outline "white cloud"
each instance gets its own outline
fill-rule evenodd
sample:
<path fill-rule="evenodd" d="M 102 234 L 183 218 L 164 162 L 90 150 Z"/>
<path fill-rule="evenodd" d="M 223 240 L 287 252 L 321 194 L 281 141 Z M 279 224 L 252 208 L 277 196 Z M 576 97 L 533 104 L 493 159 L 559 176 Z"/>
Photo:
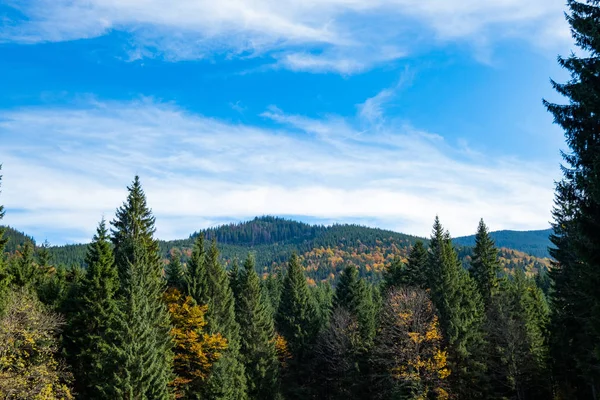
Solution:
<path fill-rule="evenodd" d="M 268 53 L 275 58 L 277 66 L 295 70 L 349 74 L 363 71 L 375 65 L 403 57 L 408 51 L 436 41 L 465 40 L 473 44 L 479 56 L 486 53 L 481 44 L 508 37 L 517 37 L 541 46 L 556 46 L 570 41 L 562 13 L 564 9 L 564 0 L 261 0 L 244 1 L 236 0 L 173 0 L 169 2 L 158 0 L 33 0 L 11 3 L 25 17 L 8 21 L 0 29 L 0 41 L 14 41 L 24 43 L 71 40 L 101 36 L 113 31 L 123 31 L 132 35 L 129 58 L 134 59 L 157 56 L 170 60 L 193 59 L 225 54 L 233 57 Z"/>
<path fill-rule="evenodd" d="M 491 160 L 467 153 L 434 134 L 425 133 L 405 125 L 381 124 L 377 130 L 365 132 L 355 128 L 357 122 L 330 115 L 318 120 L 296 115 L 289 115 L 274 107 L 262 114 L 281 125 L 276 129 L 229 123 L 187 112 L 174 105 L 145 99 L 135 102 L 89 102 L 68 109 L 36 107 L 0 112 L 0 135 L 3 139 L 0 155 L 4 176 L 1 200 L 8 208 L 5 222 L 32 233 L 41 240 L 47 237 L 54 241 L 75 241 L 92 235 L 96 223 L 104 213 L 109 220 L 126 195 L 126 187 L 136 173 L 140 174 L 151 206 L 157 216 L 158 235 L 163 238 L 179 238 L 217 221 L 236 220 L 267 214 L 302 216 L 341 221 L 370 220 L 381 226 L 409 233 L 427 235 L 433 218 L 438 213 L 453 235 L 472 234 L 480 217 L 484 217 L 493 229 L 533 229 L 547 227 L 553 196 L 553 178 L 559 174 L 558 168 L 510 158 Z"/>

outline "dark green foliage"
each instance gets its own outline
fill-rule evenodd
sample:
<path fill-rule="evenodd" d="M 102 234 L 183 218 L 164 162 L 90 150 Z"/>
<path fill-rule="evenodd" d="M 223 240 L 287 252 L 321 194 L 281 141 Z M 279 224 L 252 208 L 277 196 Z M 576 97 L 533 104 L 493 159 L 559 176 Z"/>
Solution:
<path fill-rule="evenodd" d="M 490 300 L 498 290 L 498 277 L 500 270 L 498 259 L 498 253 L 493 241 L 489 235 L 488 229 L 482 219 L 479 224 L 476 236 L 476 242 L 471 263 L 470 273 L 477 285 L 479 291 L 485 304 L 489 304 Z"/>
<path fill-rule="evenodd" d="M 487 338 L 490 344 L 486 359 L 488 366 L 488 377 L 491 381 L 493 397 L 506 398 L 551 399 L 551 387 L 548 368 L 547 328 L 549 316 L 549 310 L 543 294 L 533 281 L 526 278 L 523 272 L 517 271 L 513 280 L 503 279 L 498 290 L 491 299 L 487 315 L 486 328 Z"/>
<path fill-rule="evenodd" d="M 229 282 L 228 274 L 219 259 L 219 252 L 214 239 L 205 257 L 205 265 L 206 277 L 205 286 L 201 293 L 205 300 L 195 299 L 201 304 L 208 304 L 208 310 L 206 316 L 209 333 L 220 333 L 228 340 L 228 346 L 223 355 L 216 363 L 203 391 L 203 397 L 210 399 L 237 400 L 247 398 L 247 386 L 244 368 L 243 364 L 239 361 L 240 342 L 239 326 L 235 318 L 235 300 Z"/>
<path fill-rule="evenodd" d="M 39 298 L 44 304 L 49 305 L 56 310 L 64 312 L 65 303 L 68 302 L 72 289 L 80 283 L 83 279 L 85 272 L 79 265 L 73 265 L 69 267 L 58 266 L 52 274 L 37 285 L 37 291 Z"/>
<path fill-rule="evenodd" d="M 245 368 L 248 387 L 248 394 L 250 399 L 274 399 L 278 390 L 278 362 L 275 345 L 275 334 L 272 310 L 267 298 L 261 289 L 260 280 L 256 272 L 253 258 L 249 256 L 246 260 L 238 279 L 239 291 L 236 300 L 236 315 L 240 328 L 240 355 Z"/>
<path fill-rule="evenodd" d="M 525 231 L 519 231 L 505 230 L 492 232 L 488 233 L 490 237 L 495 243 L 498 248 L 507 248 L 517 250 L 531 255 L 536 257 L 545 258 L 549 257 L 548 247 L 551 245 L 550 238 L 552 231 L 550 228 L 545 230 Z M 476 245 L 476 235 L 471 235 L 452 239 L 453 243 L 459 247 L 465 246 L 472 247 Z"/>
<path fill-rule="evenodd" d="M 426 288 L 427 284 L 427 273 L 428 253 L 422 241 L 418 241 L 411 249 L 406 267 L 404 273 L 403 283 L 408 286 L 422 288 Z"/>
<path fill-rule="evenodd" d="M 208 296 L 206 262 L 206 254 L 203 234 L 196 237 L 191 257 L 188 261 L 184 276 L 184 288 L 185 293 L 193 298 L 199 304 L 207 304 L 208 300 Z"/>
<path fill-rule="evenodd" d="M 356 319 L 345 308 L 339 307 L 333 311 L 328 326 L 320 333 L 315 346 L 315 359 L 313 372 L 315 376 L 315 387 L 317 388 L 318 398 L 325 399 L 342 399 L 361 398 L 364 393 L 365 371 L 358 368 L 359 363 L 364 364 L 365 355 L 362 350 L 363 346 L 360 330 Z"/>
<path fill-rule="evenodd" d="M 114 246 L 115 263 L 121 284 L 119 295 L 121 312 L 117 320 L 115 333 L 119 340 L 114 349 L 118 367 L 115 377 L 114 389 L 118 398 L 165 399 L 170 397 L 169 383 L 172 377 L 172 358 L 169 316 L 162 298 L 165 287 L 162 275 L 163 269 L 157 241 L 153 238 L 154 230 L 154 218 L 149 208 L 138 177 L 136 176 L 125 203 L 117 210 L 116 217 L 113 222 L 112 239 Z"/>
<path fill-rule="evenodd" d="M 557 263 L 551 276 L 554 283 L 553 300 L 553 350 L 560 389 L 564 396 L 583 398 L 595 398 L 600 390 L 600 286 L 600 156 L 598 133 L 600 126 L 600 5 L 597 0 L 578 1 L 568 0 L 569 13 L 567 17 L 575 43 L 582 51 L 558 59 L 559 64 L 570 73 L 571 79 L 563 84 L 552 81 L 554 89 L 569 100 L 567 105 L 544 103 L 553 115 L 555 122 L 563 128 L 570 151 L 564 153 L 563 180 L 556 185 L 556 193 L 552 242 L 554 246 L 551 252 Z"/>
<path fill-rule="evenodd" d="M 113 389 L 114 384 L 113 375 L 116 370 L 113 357 L 113 345 L 119 342 L 120 338 L 114 329 L 117 321 L 122 318 L 117 301 L 117 295 L 119 288 L 119 277 L 114 262 L 112 249 L 104 220 L 102 220 L 92 241 L 88 248 L 86 263 L 88 267 L 84 279 L 73 288 L 67 306 L 67 324 L 64 337 L 64 345 L 75 377 L 76 391 L 81 398 L 112 399 L 115 395 Z"/>
<path fill-rule="evenodd" d="M 52 260 L 52 256 L 49 250 L 50 245 L 48 241 L 45 241 L 42 245 L 36 249 L 36 256 L 37 262 L 40 268 L 47 270 L 51 265 Z"/>
<path fill-rule="evenodd" d="M 344 270 L 340 277 L 335 293 L 333 304 L 334 308 L 344 308 L 355 318 L 358 323 L 363 349 L 368 348 L 375 334 L 375 310 L 370 289 L 364 280 L 359 278 L 357 269 L 352 266 L 347 266 Z"/>
<path fill-rule="evenodd" d="M 308 286 L 304 272 L 297 255 L 293 254 L 289 261 L 286 275 L 284 279 L 281 298 L 276 318 L 278 332 L 285 338 L 292 357 L 285 372 L 283 386 L 290 398 L 305 398 L 307 394 L 307 386 L 310 376 L 310 364 L 311 348 L 318 333 L 319 320 L 317 311 Z"/>
<path fill-rule="evenodd" d="M 166 270 L 167 286 L 170 288 L 175 288 L 179 290 L 183 290 L 184 284 L 184 271 L 183 266 L 181 262 L 181 255 L 178 249 L 173 249 L 171 252 L 171 256 L 168 264 Z"/>
<path fill-rule="evenodd" d="M 282 272 L 277 274 L 269 274 L 263 282 L 264 287 L 271 305 L 272 309 L 274 313 L 278 310 L 280 301 L 283 284 L 283 276 Z"/>
<path fill-rule="evenodd" d="M 17 252 L 10 261 L 9 266 L 9 271 L 11 276 L 11 280 L 13 284 L 19 287 L 33 287 L 42 279 L 43 275 L 34 258 L 34 245 L 30 242 L 26 242 Z"/>
<path fill-rule="evenodd" d="M 317 331 L 327 326 L 332 311 L 334 292 L 332 286 L 327 282 L 320 282 L 317 284 L 309 287 L 314 302 L 314 306 L 317 314 Z"/>
<path fill-rule="evenodd" d="M 468 273 L 464 270 L 453 246 L 449 233 L 444 231 L 439 219 L 436 217 L 431 238 L 428 264 L 427 268 L 428 286 L 431 290 L 431 296 L 440 316 L 440 325 L 445 338 L 448 344 L 449 364 L 452 371 L 451 379 L 453 383 L 453 391 L 463 397 L 475 397 L 480 395 L 483 364 L 480 359 L 483 342 L 483 327 L 484 309 L 482 300 L 475 283 Z"/>

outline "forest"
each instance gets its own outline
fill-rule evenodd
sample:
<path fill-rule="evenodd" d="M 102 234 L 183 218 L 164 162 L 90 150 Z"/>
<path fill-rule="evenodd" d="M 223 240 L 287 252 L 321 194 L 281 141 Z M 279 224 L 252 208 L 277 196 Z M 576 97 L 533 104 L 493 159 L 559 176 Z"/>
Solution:
<path fill-rule="evenodd" d="M 502 247 L 513 240 L 506 233 L 496 236 L 500 249 L 482 219 L 473 237 L 456 242 L 435 215 L 429 239 L 347 225 L 313 226 L 273 217 L 261 217 L 247 223 L 199 231 L 182 241 L 162 242 L 155 237 L 155 218 L 139 177 L 135 177 L 112 221 L 100 220 L 90 244 L 56 247 L 35 244 L 32 238 L 7 227 L 0 227 L 0 398 L 8 399 L 199 399 L 218 400 L 305 399 L 597 399 L 600 386 L 600 152 L 600 2 L 569 0 L 567 18 L 580 51 L 557 60 L 572 76 L 568 83 L 551 82 L 556 91 L 568 99 L 568 104 L 543 103 L 564 131 L 569 150 L 564 152 L 563 177 L 556 185 L 549 253 L 539 248 L 545 239 L 539 237 L 524 245 L 534 254 Z M 0 205 L 0 221 L 10 211 Z"/>

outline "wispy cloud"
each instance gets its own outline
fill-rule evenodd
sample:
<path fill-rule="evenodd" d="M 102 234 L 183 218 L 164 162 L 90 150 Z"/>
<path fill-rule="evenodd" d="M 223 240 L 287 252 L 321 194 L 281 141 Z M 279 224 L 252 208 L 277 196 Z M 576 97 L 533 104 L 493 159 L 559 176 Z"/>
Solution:
<path fill-rule="evenodd" d="M 58 0 L 32 0 L 27 2 L 8 2 L 19 12 L 0 27 L 0 40 L 27 43 L 70 40 L 102 36 L 112 31 L 128 32 L 132 38 L 128 49 L 130 58 L 161 57 L 168 60 L 195 59 L 225 54 L 231 57 L 266 54 L 275 59 L 277 66 L 295 70 L 349 74 L 363 71 L 381 63 L 397 59 L 426 43 L 462 40 L 472 43 L 478 54 L 485 54 L 480 43 L 490 43 L 508 37 L 517 37 L 537 45 L 552 46 L 569 41 L 567 25 L 563 20 L 564 0 L 446 0 L 287 0 L 279 1 L 267 0 L 243 1 L 173 0 L 167 3 L 160 0 L 90 0 L 86 1 Z"/>
<path fill-rule="evenodd" d="M 434 134 L 420 131 L 408 125 L 383 124 L 375 131 L 363 132 L 356 120 L 333 115 L 317 119 L 287 114 L 273 106 L 262 115 L 276 122 L 274 129 L 226 122 L 185 111 L 175 105 L 144 99 L 135 102 L 87 102 L 68 108 L 32 107 L 0 112 L 0 135 L 3 139 L 0 155 L 4 176 L 1 201 L 7 206 L 6 222 L 34 234 L 40 239 L 47 237 L 56 242 L 77 241 L 90 236 L 97 221 L 104 214 L 110 219 L 125 197 L 125 187 L 136 173 L 141 175 L 151 206 L 157 215 L 158 235 L 164 238 L 185 237 L 191 232 L 219 221 L 243 219 L 264 214 L 291 215 L 339 221 L 369 220 L 380 226 L 416 234 L 427 235 L 433 217 L 438 214 L 454 235 L 472 233 L 480 217 L 484 217 L 492 228 L 532 229 L 546 227 L 552 202 L 552 184 L 556 168 L 511 158 L 490 160 L 464 152 L 460 144 L 455 145 Z"/>

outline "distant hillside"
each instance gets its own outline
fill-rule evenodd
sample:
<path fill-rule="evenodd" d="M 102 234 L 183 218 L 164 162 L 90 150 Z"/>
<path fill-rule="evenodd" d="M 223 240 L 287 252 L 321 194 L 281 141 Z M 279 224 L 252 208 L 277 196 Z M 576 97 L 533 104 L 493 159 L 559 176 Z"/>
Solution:
<path fill-rule="evenodd" d="M 551 228 L 546 230 L 526 231 L 516 231 L 504 230 L 489 233 L 495 242 L 497 247 L 517 250 L 536 257 L 545 258 L 550 257 L 548 248 L 552 245 L 548 237 L 552 232 Z M 454 239 L 455 246 L 468 246 L 470 247 L 475 245 L 475 236 L 471 235 Z"/>
<path fill-rule="evenodd" d="M 418 240 L 422 240 L 427 244 L 428 240 L 409 235 L 386 230 L 355 225 L 337 225 L 329 226 L 313 225 L 281 218 L 266 216 L 242 223 L 225 225 L 201 231 L 209 241 L 216 238 L 224 262 L 229 265 L 236 259 L 243 260 L 250 252 L 255 255 L 257 268 L 261 273 L 276 272 L 285 267 L 287 261 L 292 253 L 296 252 L 304 260 L 309 278 L 315 282 L 326 280 L 335 280 L 341 270 L 349 264 L 358 266 L 361 275 L 377 281 L 386 267 L 395 258 L 406 260 L 410 247 Z M 506 271 L 518 268 L 533 274 L 549 266 L 549 260 L 537 257 L 525 249 L 536 251 L 535 243 L 530 232 L 513 232 L 505 231 L 493 233 L 499 247 L 503 247 L 500 253 L 500 260 Z M 86 244 L 50 247 L 54 264 L 83 264 L 86 252 Z M 199 231 L 185 239 L 169 241 L 158 241 L 165 261 L 174 248 L 180 249 L 186 259 L 190 256 L 194 241 Z M 457 238 L 455 242 L 461 258 L 467 266 L 472 251 L 473 237 Z M 15 240 L 22 241 L 24 236 Z M 537 254 L 546 254 L 538 251 Z"/>
<path fill-rule="evenodd" d="M 18 247 L 29 241 L 35 244 L 35 240 L 31 237 L 22 232 L 16 230 L 9 226 L 6 229 L 4 237 L 9 239 L 5 248 L 5 252 L 11 253 L 15 252 Z"/>

